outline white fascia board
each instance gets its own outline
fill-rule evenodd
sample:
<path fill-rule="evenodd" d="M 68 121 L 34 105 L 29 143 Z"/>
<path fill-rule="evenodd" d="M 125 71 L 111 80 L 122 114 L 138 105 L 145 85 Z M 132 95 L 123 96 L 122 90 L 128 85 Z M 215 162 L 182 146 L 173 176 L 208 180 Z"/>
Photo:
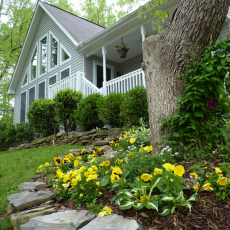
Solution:
<path fill-rule="evenodd" d="M 31 21 L 31 23 L 27 32 L 26 38 L 25 38 L 23 46 L 19 56 L 18 61 L 16 65 L 16 67 L 13 74 L 8 90 L 9 91 L 6 93 L 10 94 L 12 93 L 8 93 L 12 91 L 14 91 L 14 95 L 15 93 L 15 89 L 11 89 L 12 84 L 15 78 L 16 73 L 19 65 L 19 63 L 24 52 L 25 44 L 27 43 L 29 35 L 30 35 L 31 29 L 33 26 L 37 12 L 39 7 L 38 6 L 40 5 L 40 1 L 39 1 L 35 11 L 33 17 Z"/>
<path fill-rule="evenodd" d="M 49 11 L 46 7 L 41 4 L 40 5 L 42 8 L 49 16 L 59 27 L 68 37 L 75 45 L 76 46 L 80 45 L 79 44 L 69 33 L 57 20 Z"/>
<path fill-rule="evenodd" d="M 15 90 L 11 89 L 8 89 L 7 94 L 11 95 L 15 95 Z"/>

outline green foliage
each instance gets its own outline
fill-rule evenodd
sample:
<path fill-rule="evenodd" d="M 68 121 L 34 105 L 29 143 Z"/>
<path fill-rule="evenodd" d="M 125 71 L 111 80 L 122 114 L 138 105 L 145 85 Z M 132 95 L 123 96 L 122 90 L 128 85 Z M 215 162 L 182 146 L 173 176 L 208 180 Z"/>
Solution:
<path fill-rule="evenodd" d="M 203 157 L 208 155 L 212 155 L 212 149 L 219 145 L 221 150 L 229 151 L 227 146 L 225 146 L 225 140 L 223 134 L 226 132 L 224 114 L 230 112 L 229 101 L 228 95 L 230 91 L 230 78 L 228 77 L 230 58 L 230 39 L 229 37 L 225 40 L 219 40 L 217 43 L 210 47 L 206 47 L 203 54 L 200 59 L 193 61 L 188 61 L 185 68 L 189 68 L 185 75 L 180 76 L 180 80 L 184 82 L 183 93 L 177 98 L 178 107 L 175 113 L 162 119 L 162 128 L 169 132 L 160 139 L 157 143 L 163 143 L 165 139 L 167 144 L 175 151 L 179 150 L 180 153 L 184 153 L 183 158 L 191 158 L 195 154 L 199 157 Z"/>
<path fill-rule="evenodd" d="M 27 114 L 27 117 L 29 121 L 29 123 L 33 125 L 35 132 L 39 134 L 39 136 L 44 137 L 48 136 L 53 134 L 54 127 L 58 124 L 55 120 L 55 104 L 53 100 L 49 99 L 45 99 L 41 98 L 41 99 L 36 100 L 29 106 L 29 110 Z"/>
<path fill-rule="evenodd" d="M 4 218 L 6 219 L 0 220 L 0 230 L 13 230 L 13 226 L 9 218 Z"/>
<path fill-rule="evenodd" d="M 148 123 L 149 120 L 148 111 L 147 97 L 146 90 L 143 86 L 137 86 L 124 94 L 124 98 L 122 103 L 121 104 L 121 119 L 126 123 L 128 123 L 133 125 L 137 125 L 139 124 L 139 120 L 142 116 L 144 122 Z"/>
<path fill-rule="evenodd" d="M 96 200 L 98 199 L 95 199 L 91 202 L 93 203 L 87 203 L 85 204 L 89 207 L 90 213 L 91 214 L 93 214 L 101 212 L 103 209 L 103 208 L 102 204 L 98 205 L 96 205 Z"/>
<path fill-rule="evenodd" d="M 30 142 L 35 138 L 35 134 L 32 125 L 28 123 L 17 123 L 19 124 L 6 126 L 5 124 L 3 125 L 0 124 L 0 151 L 3 151 L 11 147 L 13 147 L 17 146 L 21 144 Z"/>
<path fill-rule="evenodd" d="M 76 123 L 74 117 L 74 111 L 78 109 L 78 106 L 80 101 L 82 97 L 82 92 L 70 89 L 71 88 L 67 88 L 65 89 L 61 89 L 54 97 L 55 106 L 56 118 L 57 122 L 64 128 L 65 132 L 76 130 Z"/>
<path fill-rule="evenodd" d="M 99 115 L 99 111 L 100 107 L 103 102 L 103 96 L 99 93 L 95 93 L 83 98 L 82 99 L 79 104 L 77 109 L 75 112 L 75 117 L 78 125 L 80 125 L 82 129 L 86 130 L 90 130 L 96 128 L 96 127 L 100 128 L 103 126 L 103 122 L 100 119 Z"/>
<path fill-rule="evenodd" d="M 120 127 L 123 125 L 120 118 L 120 104 L 122 103 L 123 99 L 123 95 L 120 93 L 110 93 L 108 96 L 104 97 L 103 103 L 101 105 L 99 111 L 99 119 L 103 121 L 106 125 L 106 123 L 116 127 Z"/>

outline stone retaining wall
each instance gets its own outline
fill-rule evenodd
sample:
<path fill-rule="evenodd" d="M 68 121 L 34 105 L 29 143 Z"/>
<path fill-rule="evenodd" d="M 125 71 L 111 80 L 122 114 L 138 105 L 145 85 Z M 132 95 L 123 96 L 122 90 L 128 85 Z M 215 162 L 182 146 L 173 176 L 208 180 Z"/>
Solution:
<path fill-rule="evenodd" d="M 115 140 L 114 141 L 118 139 L 120 135 L 124 133 L 124 130 L 120 128 L 114 128 L 109 130 L 95 131 L 90 131 L 80 132 L 74 131 L 66 133 L 59 133 L 55 135 L 53 135 L 40 139 L 33 140 L 31 143 L 26 143 L 21 145 L 17 147 L 11 148 L 8 150 L 16 150 L 33 148 L 42 146 L 59 145 L 67 145 L 65 144 L 73 145 L 77 144 L 82 145 L 89 145 L 92 143 L 97 146 L 99 146 L 102 144 L 99 142 L 109 142 L 113 140 Z"/>

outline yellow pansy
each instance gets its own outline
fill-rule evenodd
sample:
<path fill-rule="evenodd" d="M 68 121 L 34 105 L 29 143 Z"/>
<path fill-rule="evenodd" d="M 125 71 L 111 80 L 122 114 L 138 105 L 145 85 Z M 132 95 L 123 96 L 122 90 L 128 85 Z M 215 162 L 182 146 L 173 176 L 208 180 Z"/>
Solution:
<path fill-rule="evenodd" d="M 100 182 L 96 182 L 96 185 L 99 186 L 100 184 Z"/>
<path fill-rule="evenodd" d="M 112 171 L 112 174 L 117 174 L 118 175 L 122 174 L 122 170 L 117 166 L 115 166 Z"/>
<path fill-rule="evenodd" d="M 79 195 L 80 198 L 84 196 L 82 193 Z"/>
<path fill-rule="evenodd" d="M 86 151 L 86 149 L 82 149 L 81 154 L 84 154 Z"/>
<path fill-rule="evenodd" d="M 94 165 L 90 167 L 95 171 L 98 172 L 98 168 Z"/>
<path fill-rule="evenodd" d="M 119 160 L 121 159 L 117 159 L 115 163 L 122 163 L 123 161 L 123 159 Z"/>
<path fill-rule="evenodd" d="M 68 174 L 64 174 L 63 179 L 65 181 L 70 181 L 71 179 L 70 175 Z"/>
<path fill-rule="evenodd" d="M 138 198 L 140 197 L 139 193 L 134 193 L 134 195 L 137 199 Z"/>
<path fill-rule="evenodd" d="M 78 180 L 75 178 L 73 178 L 72 181 L 71 181 L 73 185 L 77 185 Z"/>
<path fill-rule="evenodd" d="M 91 174 L 88 172 L 84 172 L 84 176 L 87 177 Z"/>
<path fill-rule="evenodd" d="M 43 164 L 39 166 L 38 169 L 39 169 L 43 168 Z"/>
<path fill-rule="evenodd" d="M 217 167 L 216 166 L 215 171 L 217 174 L 222 173 L 222 171 Z"/>
<path fill-rule="evenodd" d="M 194 186 L 193 188 L 197 193 L 199 189 L 199 187 L 198 186 Z"/>
<path fill-rule="evenodd" d="M 108 167 L 110 165 L 110 161 L 108 160 L 104 162 L 104 165 Z"/>
<path fill-rule="evenodd" d="M 131 144 L 135 142 L 136 140 L 136 138 L 130 138 L 130 142 Z"/>
<path fill-rule="evenodd" d="M 112 185 L 113 184 L 119 180 L 121 178 L 119 176 L 115 174 L 111 174 L 110 178 L 111 180 Z"/>
<path fill-rule="evenodd" d="M 149 200 L 150 202 L 150 198 L 146 195 L 145 197 L 143 195 L 140 199 L 141 202 L 144 201 L 145 198 L 148 202 Z"/>
<path fill-rule="evenodd" d="M 54 160 L 56 166 L 60 165 L 62 160 L 61 159 L 60 157 L 55 157 Z"/>
<path fill-rule="evenodd" d="M 190 177 L 191 176 L 194 178 L 199 176 L 195 173 L 197 172 L 193 173 L 190 173 Z"/>
<path fill-rule="evenodd" d="M 96 158 L 95 156 L 90 162 L 92 163 L 93 162 L 97 159 Z"/>
<path fill-rule="evenodd" d="M 78 156 L 77 155 L 77 160 L 82 160 L 82 157 Z"/>
<path fill-rule="evenodd" d="M 128 138 L 127 137 L 127 135 L 123 135 L 124 139 Z"/>
<path fill-rule="evenodd" d="M 221 185 L 224 186 L 228 184 L 229 180 L 228 178 L 224 177 L 220 178 L 216 181 Z"/>
<path fill-rule="evenodd" d="M 133 152 L 130 152 L 129 154 L 130 158 L 134 159 L 134 155 Z"/>
<path fill-rule="evenodd" d="M 150 181 L 154 178 L 149 174 L 142 174 L 141 179 L 146 182 L 150 180 Z"/>
<path fill-rule="evenodd" d="M 201 187 L 205 188 L 211 185 L 211 183 L 206 183 Z"/>
<path fill-rule="evenodd" d="M 211 187 L 209 186 L 208 186 L 204 188 L 204 190 L 209 191 L 215 190 Z"/>
<path fill-rule="evenodd" d="M 156 168 L 154 170 L 154 176 L 157 175 L 161 175 L 163 171 L 162 169 Z"/>
<path fill-rule="evenodd" d="M 99 192 L 99 196 L 103 195 L 101 194 L 103 193 Z"/>
<path fill-rule="evenodd" d="M 46 167 L 50 166 L 50 165 L 47 161 L 44 165 L 44 167 Z"/>
<path fill-rule="evenodd" d="M 103 211 L 99 212 L 98 216 L 101 217 L 103 217 L 107 215 L 107 212 L 106 211 Z"/>
<path fill-rule="evenodd" d="M 162 166 L 168 171 L 176 169 L 175 168 L 175 166 L 169 163 L 166 163 Z"/>
<path fill-rule="evenodd" d="M 66 155 L 66 157 L 72 159 L 70 160 L 74 160 L 74 156 L 73 153 L 68 153 L 70 154 Z"/>
<path fill-rule="evenodd" d="M 111 209 L 107 206 L 103 209 L 110 215 L 111 213 Z"/>
<path fill-rule="evenodd" d="M 185 172 L 185 170 L 183 166 L 181 165 L 177 165 L 179 166 L 176 166 L 174 170 L 174 174 L 177 176 L 183 176 Z"/>
<path fill-rule="evenodd" d="M 62 162 L 64 165 L 65 163 L 70 161 L 70 159 L 65 157 Z"/>
<path fill-rule="evenodd" d="M 171 182 L 173 182 L 173 179 L 170 179 Z"/>
<path fill-rule="evenodd" d="M 77 160 L 75 160 L 74 163 L 74 167 L 77 167 L 79 165 L 79 161 Z"/>

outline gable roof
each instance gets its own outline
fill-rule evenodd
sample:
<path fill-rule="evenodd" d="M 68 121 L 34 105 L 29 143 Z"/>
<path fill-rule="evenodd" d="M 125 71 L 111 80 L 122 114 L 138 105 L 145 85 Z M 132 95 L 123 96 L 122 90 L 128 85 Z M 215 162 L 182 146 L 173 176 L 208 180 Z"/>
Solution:
<path fill-rule="evenodd" d="M 81 42 L 84 42 L 103 30 L 104 28 L 94 23 L 80 17 L 72 14 L 59 8 L 44 2 L 38 1 L 37 5 L 35 10 L 29 27 L 26 36 L 25 40 L 18 59 L 8 90 L 8 94 L 14 94 L 19 80 L 21 75 L 21 71 L 22 71 L 32 43 L 41 19 L 43 12 L 47 13 L 50 17 L 76 46 Z"/>
<path fill-rule="evenodd" d="M 83 42 L 89 39 L 97 34 L 103 30 L 105 28 L 101 26 L 89 21 L 85 19 L 65 11 L 59 8 L 45 2 L 43 4 L 48 10 L 55 18 L 69 33 L 78 43 L 82 41 Z"/>

